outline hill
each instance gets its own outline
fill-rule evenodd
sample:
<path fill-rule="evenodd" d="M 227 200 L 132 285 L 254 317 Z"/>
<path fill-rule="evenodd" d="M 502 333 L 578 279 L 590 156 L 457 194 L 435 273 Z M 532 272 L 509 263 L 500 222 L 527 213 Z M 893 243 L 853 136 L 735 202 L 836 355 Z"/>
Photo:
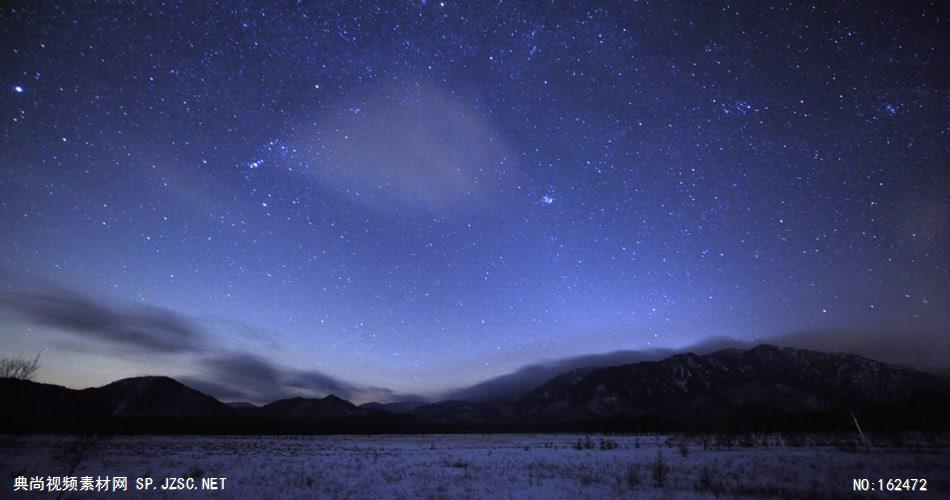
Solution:
<path fill-rule="evenodd" d="M 853 355 L 763 345 L 750 349 L 727 349 L 703 355 L 679 354 L 660 360 L 638 362 L 603 368 L 577 368 L 558 375 L 522 397 L 484 401 L 407 402 L 384 405 L 372 403 L 359 407 L 339 397 L 282 399 L 260 407 L 246 404 L 228 405 L 165 376 L 123 379 L 101 387 L 80 390 L 14 379 L 0 379 L 0 416 L 6 429 L 24 432 L 73 432 L 90 429 L 99 432 L 298 433 L 453 432 L 595 430 L 623 431 L 693 429 L 740 431 L 752 427 L 777 430 L 852 428 L 855 417 L 875 428 L 947 429 L 950 418 L 950 382 L 934 375 Z"/>

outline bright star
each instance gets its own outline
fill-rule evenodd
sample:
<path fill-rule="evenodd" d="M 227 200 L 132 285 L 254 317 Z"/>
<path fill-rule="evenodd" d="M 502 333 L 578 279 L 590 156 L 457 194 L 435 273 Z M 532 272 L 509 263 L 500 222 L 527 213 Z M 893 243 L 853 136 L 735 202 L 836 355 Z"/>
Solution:
<path fill-rule="evenodd" d="M 21 86 L 18 85 L 13 88 L 16 93 L 22 93 L 24 92 L 24 88 Z"/>

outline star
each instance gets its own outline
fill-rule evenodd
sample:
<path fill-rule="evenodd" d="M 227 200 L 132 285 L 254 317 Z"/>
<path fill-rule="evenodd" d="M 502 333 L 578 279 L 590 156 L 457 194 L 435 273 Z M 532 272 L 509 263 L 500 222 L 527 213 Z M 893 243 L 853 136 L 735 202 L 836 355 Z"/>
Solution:
<path fill-rule="evenodd" d="M 411 392 L 472 383 L 511 368 L 513 347 L 525 361 L 623 349 L 651 342 L 654 347 L 686 346 L 716 332 L 735 332 L 739 340 L 818 328 L 860 329 L 884 319 L 909 330 L 950 330 L 945 204 L 944 178 L 947 96 L 932 56 L 940 10 L 935 4 L 906 3 L 894 17 L 888 7 L 870 2 L 858 17 L 836 4 L 784 8 L 800 39 L 771 38 L 773 15 L 765 9 L 729 9 L 729 22 L 744 26 L 742 37 L 723 29 L 721 8 L 700 2 L 674 5 L 620 2 L 608 9 L 553 5 L 540 16 L 530 4 L 514 2 L 499 9 L 461 9 L 453 1 L 372 2 L 374 8 L 348 10 L 332 0 L 326 10 L 288 2 L 232 12 L 186 3 L 176 10 L 174 23 L 142 24 L 139 34 L 121 28 L 168 17 L 167 6 L 147 2 L 108 12 L 65 3 L 23 2 L 3 13 L 7 41 L 6 120 L 0 151 L 0 268 L 25 270 L 75 290 L 90 290 L 121 311 L 127 298 L 200 317 L 220 318 L 279 332 L 275 349 L 259 353 L 277 366 L 325 365 L 334 374 Z M 234 329 L 209 325 L 206 342 L 238 350 Z M 833 62 L 808 49 L 842 37 L 842 18 L 857 37 L 836 45 Z M 63 352 L 64 366 L 82 366 L 83 356 Z M 153 40 L 199 40 L 193 48 Z M 69 376 L 67 368 L 51 367 L 48 375 Z M 54 341 L 38 330 L 36 346 Z M 4 317 L 0 331 L 19 329 Z M 371 376 L 360 368 L 381 360 Z M 176 360 L 171 373 L 191 370 Z M 367 322 L 354 337 L 352 324 Z"/>

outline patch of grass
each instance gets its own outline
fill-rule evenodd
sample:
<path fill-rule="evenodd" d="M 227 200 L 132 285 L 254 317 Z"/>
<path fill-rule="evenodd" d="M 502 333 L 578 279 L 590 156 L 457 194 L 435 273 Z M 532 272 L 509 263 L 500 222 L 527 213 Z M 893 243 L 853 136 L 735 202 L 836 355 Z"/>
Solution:
<path fill-rule="evenodd" d="M 741 438 L 739 442 L 740 446 L 744 448 L 751 448 L 756 446 L 757 442 L 755 435 L 750 432 L 746 432 Z"/>
<path fill-rule="evenodd" d="M 575 450 L 590 449 L 596 448 L 594 442 L 589 435 L 585 435 L 583 441 L 580 437 L 574 445 Z"/>
<path fill-rule="evenodd" d="M 735 441 L 734 436 L 727 434 L 717 434 L 715 440 L 717 450 L 724 449 L 731 449 L 735 445 Z"/>
<path fill-rule="evenodd" d="M 599 442 L 599 449 L 603 451 L 609 450 L 616 449 L 618 446 L 617 442 L 613 440 L 601 438 Z"/>
<path fill-rule="evenodd" d="M 595 472 L 589 467 L 585 466 L 578 469 L 578 478 L 581 484 L 585 486 L 590 486 L 596 484 L 600 482 L 599 478 Z"/>

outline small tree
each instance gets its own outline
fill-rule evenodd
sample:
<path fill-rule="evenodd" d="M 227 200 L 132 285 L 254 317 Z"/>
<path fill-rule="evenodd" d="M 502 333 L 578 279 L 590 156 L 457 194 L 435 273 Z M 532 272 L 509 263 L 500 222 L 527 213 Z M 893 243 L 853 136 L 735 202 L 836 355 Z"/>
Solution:
<path fill-rule="evenodd" d="M 31 380 L 39 367 L 39 361 L 40 355 L 38 354 L 32 360 L 24 358 L 5 358 L 0 361 L 0 377 L 12 378 L 24 380 Z"/>

